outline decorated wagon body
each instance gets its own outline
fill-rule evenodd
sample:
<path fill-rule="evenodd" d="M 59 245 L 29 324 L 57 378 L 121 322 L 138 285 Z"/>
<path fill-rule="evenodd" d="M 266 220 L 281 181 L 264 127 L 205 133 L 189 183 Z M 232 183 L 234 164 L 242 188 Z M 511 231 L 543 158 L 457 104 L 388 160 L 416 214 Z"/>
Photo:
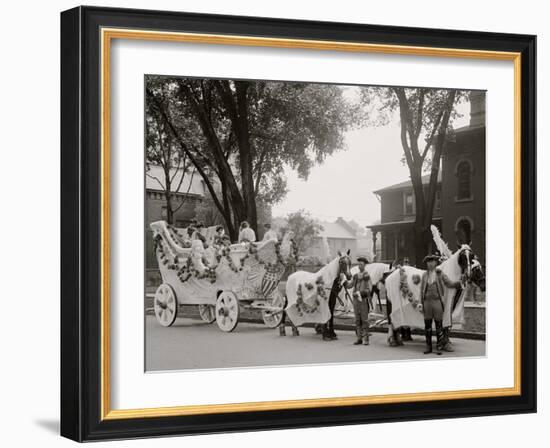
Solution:
<path fill-rule="evenodd" d="M 276 327 L 282 320 L 285 300 L 278 290 L 278 285 L 289 261 L 294 255 L 292 243 L 289 237 L 283 238 L 282 243 L 275 239 L 258 243 L 246 243 L 216 246 L 211 244 L 206 248 L 200 239 L 188 240 L 185 232 L 162 221 L 151 223 L 155 245 L 155 251 L 163 283 L 157 289 L 154 299 L 154 309 L 158 322 L 165 327 L 174 324 L 179 305 L 198 305 L 201 318 L 205 321 L 211 323 L 215 320 L 222 331 L 233 331 L 237 325 L 241 308 L 261 309 L 264 322 L 268 327 Z"/>

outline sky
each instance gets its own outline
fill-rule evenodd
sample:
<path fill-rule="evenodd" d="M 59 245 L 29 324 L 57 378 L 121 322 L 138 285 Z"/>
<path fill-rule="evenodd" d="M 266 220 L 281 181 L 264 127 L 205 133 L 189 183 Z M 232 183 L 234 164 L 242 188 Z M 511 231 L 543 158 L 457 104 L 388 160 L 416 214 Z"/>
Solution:
<path fill-rule="evenodd" d="M 383 127 L 367 127 L 347 132 L 345 138 L 347 149 L 335 153 L 326 159 L 323 164 L 313 167 L 306 181 L 300 180 L 294 171 L 288 170 L 288 194 L 282 202 L 272 207 L 273 217 L 285 216 L 300 209 L 306 209 L 316 218 L 322 221 L 334 221 L 339 217 L 355 221 L 363 226 L 371 224 L 380 219 L 380 203 L 373 191 L 409 179 L 408 167 L 401 162 L 403 151 L 400 140 L 400 127 L 398 117 Z M 460 106 L 460 112 L 464 115 L 453 122 L 455 129 L 469 123 L 469 103 Z"/>

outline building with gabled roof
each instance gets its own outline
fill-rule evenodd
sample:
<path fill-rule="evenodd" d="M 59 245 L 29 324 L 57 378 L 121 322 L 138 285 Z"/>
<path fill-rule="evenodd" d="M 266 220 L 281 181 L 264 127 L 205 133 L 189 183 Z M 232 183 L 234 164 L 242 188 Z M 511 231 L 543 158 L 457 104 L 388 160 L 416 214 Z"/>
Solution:
<path fill-rule="evenodd" d="M 485 137 L 485 91 L 472 91 L 470 95 L 471 112 L 469 125 L 454 130 L 444 147 L 439 175 L 433 214 L 433 224 L 437 226 L 451 249 L 463 243 L 470 244 L 482 263 L 485 264 L 485 158 L 486 154 Z M 415 201 L 411 179 L 373 191 L 381 202 L 381 222 L 367 227 L 372 231 L 373 247 L 377 260 L 402 262 L 406 257 L 414 264 L 415 254 L 413 226 L 416 218 Z M 423 184 L 427 187 L 430 175 L 426 175 L 422 177 Z"/>

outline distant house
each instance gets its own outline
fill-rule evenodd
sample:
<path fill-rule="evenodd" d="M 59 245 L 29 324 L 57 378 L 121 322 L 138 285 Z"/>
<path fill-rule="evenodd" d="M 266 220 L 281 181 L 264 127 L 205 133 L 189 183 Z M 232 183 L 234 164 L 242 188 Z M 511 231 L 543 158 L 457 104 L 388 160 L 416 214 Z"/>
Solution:
<path fill-rule="evenodd" d="M 344 219 L 340 217 L 334 222 L 323 221 L 319 223 L 324 227 L 318 236 L 314 238 L 310 247 L 306 250 L 305 255 L 314 256 L 324 260 L 327 255 L 331 258 L 336 256 L 339 251 L 344 252 L 350 249 L 350 255 L 355 258 L 358 252 L 357 237 L 355 231 Z M 329 254 L 327 254 L 327 246 Z"/>
<path fill-rule="evenodd" d="M 485 92 L 471 92 L 470 99 L 471 108 L 470 122 L 467 126 L 454 130 L 452 137 L 444 146 L 433 214 L 433 222 L 441 231 L 444 239 L 453 251 L 457 244 L 470 243 L 483 265 L 485 262 Z M 415 258 L 413 227 L 415 219 L 415 200 L 411 181 L 409 180 L 374 191 L 379 196 L 381 204 L 381 223 L 367 227 L 372 231 L 374 245 L 381 240 L 381 247 L 377 253 L 380 260 L 396 260 L 401 263 L 406 256 L 413 263 Z M 422 178 L 424 186 L 429 182 L 429 174 Z"/>

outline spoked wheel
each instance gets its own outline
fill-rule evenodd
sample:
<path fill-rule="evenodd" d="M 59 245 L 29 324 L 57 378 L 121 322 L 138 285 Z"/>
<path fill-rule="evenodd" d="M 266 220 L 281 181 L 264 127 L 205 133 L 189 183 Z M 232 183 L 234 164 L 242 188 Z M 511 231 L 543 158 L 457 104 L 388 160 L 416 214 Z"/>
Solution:
<path fill-rule="evenodd" d="M 215 307 L 214 305 L 199 305 L 199 312 L 201 319 L 205 322 L 209 324 L 213 323 L 216 320 Z"/>
<path fill-rule="evenodd" d="M 178 306 L 175 293 L 173 289 L 170 285 L 164 283 L 159 286 L 155 294 L 154 301 L 154 309 L 157 320 L 162 326 L 167 327 L 171 326 L 174 323 L 177 316 L 177 312 Z"/>
<path fill-rule="evenodd" d="M 239 306 L 237 298 L 233 292 L 227 291 L 223 291 L 218 297 L 215 308 L 215 318 L 220 329 L 225 332 L 231 332 L 236 328 L 239 317 Z"/>
<path fill-rule="evenodd" d="M 275 312 L 268 310 L 263 310 L 262 315 L 263 321 L 266 326 L 270 328 L 275 328 L 279 326 L 282 322 L 284 317 L 284 309 L 286 305 L 286 298 L 280 293 L 276 292 L 274 297 L 270 305 L 281 309 Z"/>

